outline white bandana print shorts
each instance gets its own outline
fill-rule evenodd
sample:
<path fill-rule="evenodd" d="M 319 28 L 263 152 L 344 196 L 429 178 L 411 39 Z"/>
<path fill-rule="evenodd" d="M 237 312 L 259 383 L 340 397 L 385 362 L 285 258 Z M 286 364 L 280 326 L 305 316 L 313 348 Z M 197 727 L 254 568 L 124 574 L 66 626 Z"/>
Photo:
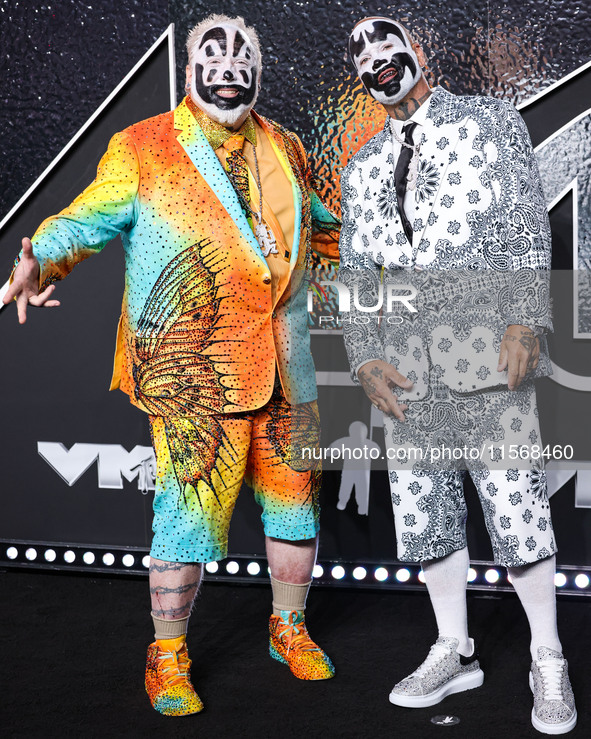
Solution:
<path fill-rule="evenodd" d="M 389 459 L 389 476 L 395 521 L 398 557 L 401 561 L 418 562 L 439 558 L 465 547 L 467 509 L 463 491 L 463 477 L 469 472 L 478 492 L 492 546 L 495 563 L 506 566 L 520 566 L 553 555 L 556 551 L 549 504 L 534 384 L 526 381 L 514 392 L 505 387 L 471 393 L 458 393 L 434 381 L 425 399 L 409 402 L 404 424 L 391 416 L 385 416 L 385 438 Z"/>

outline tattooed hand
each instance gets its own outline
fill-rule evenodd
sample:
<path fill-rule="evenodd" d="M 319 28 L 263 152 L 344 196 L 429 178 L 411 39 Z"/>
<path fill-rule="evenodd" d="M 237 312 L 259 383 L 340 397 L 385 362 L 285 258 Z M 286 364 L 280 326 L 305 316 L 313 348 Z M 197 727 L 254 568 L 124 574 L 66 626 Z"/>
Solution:
<path fill-rule="evenodd" d="M 540 346 L 539 339 L 532 330 L 522 325 L 510 325 L 507 329 L 503 338 L 499 355 L 498 372 L 508 369 L 508 386 L 510 390 L 517 390 L 527 373 L 533 371 L 538 365 L 540 353 Z"/>
<path fill-rule="evenodd" d="M 391 390 L 395 385 L 408 390 L 414 386 L 412 382 L 401 374 L 390 364 L 382 360 L 375 360 L 366 363 L 358 370 L 358 377 L 367 395 L 374 406 L 383 412 L 393 415 L 404 423 L 405 417 L 403 412 L 408 406 L 398 404 L 396 397 Z"/>

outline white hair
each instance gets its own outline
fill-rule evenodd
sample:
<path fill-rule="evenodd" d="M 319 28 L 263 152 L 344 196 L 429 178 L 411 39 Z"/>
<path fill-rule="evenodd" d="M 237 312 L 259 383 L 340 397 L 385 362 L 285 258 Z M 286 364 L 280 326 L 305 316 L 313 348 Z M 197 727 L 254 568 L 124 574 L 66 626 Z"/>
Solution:
<path fill-rule="evenodd" d="M 256 67 L 260 69 L 262 62 L 262 55 L 258 35 L 256 31 L 253 27 L 247 26 L 243 18 L 239 16 L 232 17 L 221 14 L 211 14 L 192 28 L 187 37 L 186 45 L 188 56 L 188 61 L 191 66 L 193 55 L 203 34 L 211 28 L 222 25 L 231 25 L 236 27 L 245 33 L 255 51 L 255 57 Z"/>

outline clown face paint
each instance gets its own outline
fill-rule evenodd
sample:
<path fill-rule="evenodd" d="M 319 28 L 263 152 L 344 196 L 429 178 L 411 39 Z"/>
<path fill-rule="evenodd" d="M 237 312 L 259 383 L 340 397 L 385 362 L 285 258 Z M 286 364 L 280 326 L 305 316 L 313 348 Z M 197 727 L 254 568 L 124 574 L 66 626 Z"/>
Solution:
<path fill-rule="evenodd" d="M 362 22 L 355 27 L 349 38 L 349 51 L 360 78 L 370 95 L 383 105 L 394 105 L 402 100 L 420 80 L 422 75 L 418 59 L 404 30 L 399 24 L 384 18 L 374 18 Z"/>
<path fill-rule="evenodd" d="M 209 117 L 225 126 L 231 127 L 238 121 L 244 119 L 256 101 L 260 71 L 255 50 L 245 33 L 235 26 L 225 24 L 208 29 L 198 40 L 192 56 L 191 95 L 194 101 Z"/>

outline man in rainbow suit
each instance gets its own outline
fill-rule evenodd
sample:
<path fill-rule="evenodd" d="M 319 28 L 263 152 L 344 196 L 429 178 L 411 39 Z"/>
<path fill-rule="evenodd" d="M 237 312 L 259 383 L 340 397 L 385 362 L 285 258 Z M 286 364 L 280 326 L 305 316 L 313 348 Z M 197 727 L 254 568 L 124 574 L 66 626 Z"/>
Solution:
<path fill-rule="evenodd" d="M 261 55 L 257 33 L 240 18 L 212 15 L 197 25 L 187 37 L 186 97 L 175 110 L 138 123 L 115 135 L 99 165 L 96 178 L 64 211 L 44 221 L 31 240 L 25 239 L 4 302 L 16 300 L 19 321 L 24 324 L 28 305 L 55 307 L 54 283 L 119 235 L 125 252 L 125 284 L 112 385 L 128 394 L 132 403 L 148 415 L 157 464 L 149 587 L 156 640 L 148 648 L 145 685 L 153 707 L 164 715 L 196 714 L 204 707 L 192 685 L 186 639 L 188 618 L 201 582 L 203 563 L 226 558 L 229 522 L 243 479 L 249 483 L 261 508 L 273 595 L 273 612 L 269 621 L 271 657 L 288 665 L 295 677 L 308 680 L 332 678 L 335 670 L 328 656 L 309 638 L 303 612 L 317 554 L 320 472 L 316 462 L 304 461 L 301 449 L 318 443 L 319 429 L 314 368 L 307 325 L 306 274 L 312 249 L 333 260 L 338 256 L 338 220 L 325 208 L 316 192 L 306 154 L 297 136 L 252 111 L 260 87 Z"/>

